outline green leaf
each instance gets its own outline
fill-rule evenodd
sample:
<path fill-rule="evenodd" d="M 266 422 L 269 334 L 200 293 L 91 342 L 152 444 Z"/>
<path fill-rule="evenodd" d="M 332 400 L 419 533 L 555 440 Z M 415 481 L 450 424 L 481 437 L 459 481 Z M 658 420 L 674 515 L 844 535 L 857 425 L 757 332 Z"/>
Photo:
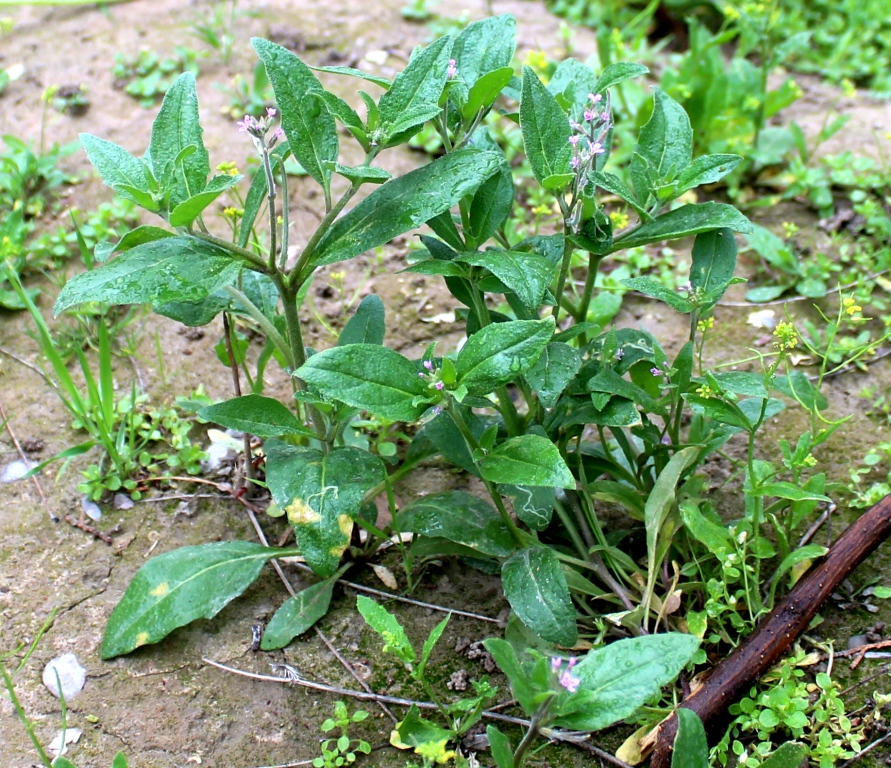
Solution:
<path fill-rule="evenodd" d="M 496 153 L 470 149 L 463 149 L 448 154 L 423 167 L 392 180 L 377 188 L 334 224 L 323 237 L 310 259 L 310 267 L 316 267 L 351 258 L 389 241 L 395 237 L 419 226 L 447 210 L 473 191 L 497 169 L 504 157 Z"/>
<path fill-rule="evenodd" d="M 549 524 L 553 513 L 557 495 L 552 487 L 547 487 L 507 484 L 499 487 L 499 491 L 512 499 L 515 512 L 520 520 L 534 530 L 544 530 Z"/>
<path fill-rule="evenodd" d="M 732 537 L 726 528 L 706 518 L 700 511 L 698 506 L 695 502 L 688 500 L 681 503 L 679 507 L 683 523 L 690 535 L 707 547 L 712 554 L 717 554 L 720 549 L 728 553 L 733 551 Z"/>
<path fill-rule="evenodd" d="M 456 363 L 459 384 L 466 386 L 470 394 L 487 394 L 497 387 L 516 379 L 535 363 L 552 337 L 555 325 L 552 317 L 541 320 L 513 321 L 488 325 L 470 337 L 459 353 Z"/>
<path fill-rule="evenodd" d="M 498 638 L 490 638 L 483 641 L 483 645 L 492 656 L 498 666 L 508 679 L 513 696 L 527 713 L 534 712 L 537 708 L 537 703 L 535 699 L 535 692 L 522 666 L 512 645 L 504 639 Z"/>
<path fill-rule="evenodd" d="M 233 281 L 241 268 L 241 263 L 234 259 L 225 251 L 207 243 L 184 237 L 170 237 L 138 245 L 95 269 L 75 275 L 63 288 L 56 301 L 53 312 L 57 315 L 69 307 L 85 302 L 100 301 L 116 305 L 124 304 L 159 303 L 178 301 L 198 301 Z"/>
<path fill-rule="evenodd" d="M 385 312 L 383 303 L 379 297 L 374 294 L 370 294 L 361 301 L 353 317 L 347 322 L 338 339 L 338 346 L 343 346 L 351 344 L 373 344 L 382 345 L 385 337 Z"/>
<path fill-rule="evenodd" d="M 203 190 L 180 203 L 170 212 L 169 224 L 174 227 L 189 227 L 202 212 L 221 194 L 235 185 L 241 180 L 242 176 L 231 176 L 226 173 L 212 178 Z"/>
<path fill-rule="evenodd" d="M 616 237 L 610 252 L 650 243 L 676 239 L 715 229 L 727 228 L 736 232 L 745 233 L 751 230 L 751 225 L 747 218 L 731 205 L 710 201 L 705 203 L 684 205 L 659 216 L 629 231 L 627 235 Z"/>
<path fill-rule="evenodd" d="M 732 280 L 737 260 L 737 245 L 732 230 L 723 228 L 701 233 L 696 236 L 692 251 L 692 263 L 690 271 L 690 281 L 693 287 L 698 289 L 708 296 L 709 305 L 718 301 Z"/>
<path fill-rule="evenodd" d="M 251 394 L 201 408 L 198 414 L 201 419 L 215 423 L 225 427 L 249 433 L 262 438 L 291 435 L 302 435 L 315 438 L 315 433 L 307 429 L 286 406 L 277 399 Z"/>
<path fill-rule="evenodd" d="M 403 627 L 395 617 L 376 602 L 360 594 L 357 598 L 357 607 L 367 624 L 382 637 L 385 643 L 384 652 L 392 652 L 405 663 L 415 663 L 416 655 Z"/>
<path fill-rule="evenodd" d="M 238 245 L 245 248 L 251 236 L 254 223 L 262 205 L 267 199 L 267 185 L 265 172 L 257 172 L 254 176 L 245 200 L 244 211 L 238 230 Z"/>
<path fill-rule="evenodd" d="M 112 764 L 112 768 L 128 768 L 128 762 L 126 757 L 123 752 L 118 752 L 115 757 Z"/>
<path fill-rule="evenodd" d="M 575 481 L 557 447 L 547 438 L 532 434 L 528 434 L 511 438 L 498 446 L 484 458 L 480 464 L 481 475 L 486 480 L 497 483 L 575 489 Z"/>
<path fill-rule="evenodd" d="M 422 651 L 420 663 L 415 671 L 415 679 L 423 679 L 423 673 L 434 649 L 446 628 L 452 615 L 448 614 L 430 633 L 424 643 Z"/>
<path fill-rule="evenodd" d="M 97 261 L 104 262 L 114 253 L 127 251 L 137 246 L 142 244 L 176 236 L 172 232 L 150 225 L 142 225 L 126 233 L 108 253 L 106 257 L 102 259 L 97 258 Z"/>
<path fill-rule="evenodd" d="M 780 392 L 798 401 L 808 410 L 825 410 L 828 406 L 828 400 L 817 389 L 803 371 L 794 370 L 788 375 L 777 376 L 774 381 L 774 387 Z"/>
<path fill-rule="evenodd" d="M 416 399 L 428 396 L 429 385 L 418 376 L 418 370 L 412 362 L 390 349 L 377 344 L 363 343 L 335 347 L 312 356 L 295 374 L 313 389 L 327 398 L 332 398 L 391 420 L 409 422 L 417 420 L 427 407 L 425 403 L 415 404 Z"/>
<path fill-rule="evenodd" d="M 761 768 L 799 768 L 809 752 L 808 747 L 804 744 L 796 742 L 785 742 L 768 758 L 761 764 Z"/>
<path fill-rule="evenodd" d="M 455 731 L 445 729 L 431 721 L 422 717 L 417 706 L 412 705 L 406 716 L 396 727 L 395 732 L 391 732 L 390 741 L 391 745 L 401 749 L 413 748 L 417 749 L 425 745 L 443 743 L 455 737 Z"/>
<path fill-rule="evenodd" d="M 679 175 L 677 193 L 680 194 L 690 189 L 706 184 L 715 183 L 735 169 L 744 160 L 741 156 L 733 154 L 711 154 L 698 157 Z"/>
<path fill-rule="evenodd" d="M 371 166 L 365 166 L 349 167 L 333 162 L 329 162 L 325 165 L 338 174 L 343 176 L 352 182 L 381 184 L 387 181 L 391 178 L 391 174 L 383 168 Z"/>
<path fill-rule="evenodd" d="M 336 579 L 330 578 L 305 588 L 289 599 L 276 611 L 266 628 L 261 641 L 261 649 L 267 651 L 283 648 L 295 638 L 308 630 L 328 612 Z"/>
<path fill-rule="evenodd" d="M 712 374 L 714 378 L 723 389 L 734 394 L 765 399 L 769 396 L 764 383 L 764 376 L 750 372 L 740 371 L 729 371 Z"/>
<path fill-rule="evenodd" d="M 179 548 L 152 558 L 140 568 L 109 618 L 101 645 L 101 658 L 108 659 L 128 653 L 140 646 L 157 642 L 174 630 L 198 618 L 211 618 L 255 581 L 265 562 L 283 551 L 248 542 L 231 541 Z"/>
<path fill-rule="evenodd" d="M 555 719 L 555 726 L 584 731 L 597 731 L 630 716 L 640 707 L 657 696 L 663 686 L 675 680 L 684 667 L 691 661 L 700 644 L 699 638 L 674 632 L 621 640 L 589 652 L 576 666 L 573 671 L 581 680 L 579 692 L 590 698 L 586 707 Z"/>
<path fill-rule="evenodd" d="M 329 577 L 334 573 L 349 542 L 355 516 L 359 514 L 366 492 L 384 479 L 384 466 L 379 457 L 354 447 L 339 447 L 326 454 L 314 449 L 291 446 L 271 438 L 267 443 L 267 484 L 277 505 L 287 513 L 289 522 L 294 527 L 298 545 L 307 563 L 318 576 Z"/>
<path fill-rule="evenodd" d="M 440 111 L 438 103 L 447 79 L 447 71 L 454 38 L 445 35 L 423 49 L 415 49 L 406 67 L 395 77 L 391 86 L 380 98 L 381 128 L 385 137 L 383 148 L 401 142 L 399 134 L 415 125 L 419 125 Z M 416 114 L 418 118 L 406 121 L 405 115 Z M 421 119 L 422 113 L 428 116 Z"/>
<path fill-rule="evenodd" d="M 704 726 L 698 715 L 691 710 L 681 706 L 675 711 L 678 722 L 678 728 L 673 747 L 671 768 L 709 768 L 709 749 Z"/>
<path fill-rule="evenodd" d="M 563 426 L 569 426 L 575 424 L 594 424 L 613 427 L 629 427 L 641 425 L 641 416 L 634 402 L 626 398 L 613 396 L 602 408 L 597 408 L 593 404 L 574 409 L 563 421 Z"/>
<path fill-rule="evenodd" d="M 588 99 L 589 94 L 593 93 L 597 80 L 596 75 L 590 67 L 574 58 L 567 58 L 557 64 L 556 68 L 547 83 L 547 89 L 557 97 L 562 96 L 571 107 L 570 112 L 581 110 Z"/>
<path fill-rule="evenodd" d="M 597 186 L 601 187 L 606 191 L 619 197 L 631 206 L 640 215 L 642 220 L 646 221 L 653 218 L 637 199 L 634 193 L 625 184 L 620 178 L 611 173 L 593 172 L 591 175 L 591 179 Z"/>
<path fill-rule="evenodd" d="M 514 202 L 515 190 L 510 167 L 503 163 L 494 174 L 484 181 L 475 192 L 469 211 L 468 230 L 475 243 L 480 245 L 490 238 L 504 222 L 509 215 Z"/>
<path fill-rule="evenodd" d="M 463 29 L 456 38 L 452 50 L 452 56 L 456 61 L 458 69 L 457 76 L 470 90 L 483 75 L 511 66 L 516 46 L 516 21 L 511 14 L 501 14 L 473 22 Z"/>
<path fill-rule="evenodd" d="M 572 153 L 569 139 L 571 132 L 568 117 L 555 98 L 541 82 L 533 70 L 528 67 L 523 67 L 522 96 L 519 111 L 519 116 L 525 151 L 536 179 L 542 184 L 548 177 L 570 173 L 569 163 Z"/>
<path fill-rule="evenodd" d="M 497 557 L 508 557 L 518 548 L 510 531 L 498 513 L 486 502 L 468 493 L 461 491 L 452 491 L 424 496 L 412 502 L 398 514 L 399 530 L 431 537 L 440 537 L 472 548 L 485 555 Z"/>
<path fill-rule="evenodd" d="M 645 66 L 641 64 L 628 62 L 615 62 L 606 67 L 597 81 L 593 89 L 593 93 L 603 93 L 609 88 L 623 81 L 649 73 L 649 69 Z"/>
<path fill-rule="evenodd" d="M 289 146 L 295 158 L 312 178 L 328 192 L 331 173 L 327 163 L 337 161 L 339 149 L 336 124 L 322 97 L 317 96 L 316 92 L 324 90 L 318 79 L 307 65 L 285 48 L 266 40 L 253 38 L 252 45 L 265 66 L 281 114 L 281 126 L 288 139 Z"/>
<path fill-rule="evenodd" d="M 769 496 L 787 499 L 794 501 L 814 500 L 827 503 L 831 503 L 831 499 L 825 495 L 805 490 L 789 482 L 774 482 L 763 484 L 751 489 L 750 493 L 755 496 Z"/>
<path fill-rule="evenodd" d="M 386 90 L 390 87 L 391 81 L 387 78 L 367 73 L 361 70 L 355 68 L 344 66 L 309 66 L 310 70 L 335 74 L 352 76 L 373 83 Z"/>
<path fill-rule="evenodd" d="M 508 737 L 501 732 L 496 726 L 490 725 L 486 729 L 486 734 L 488 738 L 491 752 L 497 768 L 514 768 L 514 752 L 513 747 Z"/>
<path fill-rule="evenodd" d="M 544 640 L 568 647 L 575 645 L 577 638 L 576 615 L 568 587 L 556 554 L 552 549 L 543 547 L 532 547 L 519 550 L 502 565 L 502 578 L 505 595 L 512 609 L 523 622 Z"/>
<path fill-rule="evenodd" d="M 462 117 L 466 120 L 472 120 L 480 110 L 486 110 L 490 108 L 497 97 L 513 77 L 513 67 L 505 66 L 482 75 L 473 85 L 469 91 L 466 102 L 462 108 Z"/>
<path fill-rule="evenodd" d="M 685 314 L 691 312 L 694 307 L 692 302 L 653 279 L 644 277 L 622 279 L 624 285 L 645 295 L 659 300 L 676 310 Z"/>
<path fill-rule="evenodd" d="M 154 174 L 163 188 L 171 187 L 171 207 L 197 194 L 205 189 L 210 170 L 208 152 L 204 146 L 199 118 L 198 102 L 194 74 L 185 71 L 173 83 L 168 90 L 152 126 L 149 155 Z M 196 147 L 191 153 L 184 151 L 190 147 Z"/>
<path fill-rule="evenodd" d="M 563 391 L 581 367 L 581 359 L 578 352 L 567 344 L 560 342 L 550 342 L 546 347 L 536 362 L 525 374 L 527 381 L 536 393 L 541 404 L 546 408 L 553 408 Z"/>
<path fill-rule="evenodd" d="M 158 211 L 158 206 L 147 193 L 153 183 L 151 171 L 142 160 L 133 156 L 122 147 L 114 143 L 86 133 L 81 133 L 79 137 L 90 161 L 99 173 L 106 185 L 112 187 L 120 196 L 133 201 L 154 211 Z M 135 195 L 129 190 L 136 190 L 139 194 Z"/>
<path fill-rule="evenodd" d="M 514 292 L 523 304 L 531 310 L 538 310 L 555 272 L 555 267 L 545 258 L 536 254 L 491 249 L 482 252 L 470 254 L 461 254 L 458 260 L 465 263 L 486 268 L 509 289 Z"/>
<path fill-rule="evenodd" d="M 683 107 L 660 89 L 655 89 L 653 109 L 650 119 L 641 129 L 631 162 L 630 172 L 636 196 L 641 201 L 647 200 L 652 193 L 658 194 L 658 190 L 653 188 L 654 184 L 664 185 L 674 180 L 690 163 L 692 156 L 693 134 L 689 118 Z"/>

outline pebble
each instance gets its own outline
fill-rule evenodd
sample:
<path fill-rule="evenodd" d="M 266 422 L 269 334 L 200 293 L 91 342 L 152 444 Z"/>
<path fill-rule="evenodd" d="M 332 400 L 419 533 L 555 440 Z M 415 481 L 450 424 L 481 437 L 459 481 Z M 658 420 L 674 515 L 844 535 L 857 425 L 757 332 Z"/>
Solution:
<path fill-rule="evenodd" d="M 81 506 L 84 512 L 93 522 L 101 520 L 102 516 L 102 512 L 98 504 L 88 498 L 85 494 L 81 499 Z"/>
<path fill-rule="evenodd" d="M 131 509 L 134 507 L 134 502 L 131 497 L 123 493 L 115 493 L 113 500 L 113 509 L 123 511 Z"/>
<path fill-rule="evenodd" d="M 61 683 L 61 693 L 67 702 L 73 698 L 83 689 L 86 679 L 86 670 L 82 667 L 73 653 L 67 653 L 50 661 L 44 669 L 42 677 L 43 683 L 54 696 L 60 699 L 60 692 L 58 683 Z M 58 682 L 56 677 L 58 673 Z"/>
<path fill-rule="evenodd" d="M 861 634 L 850 637 L 847 643 L 847 649 L 849 650 L 857 648 L 867 644 L 867 638 L 865 634 Z"/>
<path fill-rule="evenodd" d="M 75 728 L 67 728 L 64 732 L 64 745 L 62 744 L 63 732 L 59 732 L 50 743 L 48 746 L 49 750 L 57 757 L 65 754 L 67 745 L 72 744 L 76 744 L 79 740 L 82 734 L 82 730 Z"/>
<path fill-rule="evenodd" d="M 0 483 L 11 483 L 19 480 L 36 465 L 35 463 L 21 460 L 16 460 L 4 466 L 0 475 Z"/>

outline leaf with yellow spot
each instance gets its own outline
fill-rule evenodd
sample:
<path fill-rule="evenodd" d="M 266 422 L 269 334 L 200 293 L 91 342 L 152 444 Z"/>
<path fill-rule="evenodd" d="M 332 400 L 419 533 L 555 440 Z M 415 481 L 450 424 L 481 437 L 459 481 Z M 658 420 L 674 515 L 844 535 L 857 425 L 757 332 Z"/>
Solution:
<path fill-rule="evenodd" d="M 352 447 L 336 448 L 326 455 L 316 449 L 293 446 L 274 439 L 266 441 L 267 458 L 266 465 L 267 483 L 276 505 L 287 510 L 288 518 L 294 528 L 298 545 L 307 563 L 317 575 L 325 578 L 334 573 L 349 542 L 355 517 L 359 512 L 366 492 L 384 479 L 384 467 L 380 458 L 360 449 Z"/>
<path fill-rule="evenodd" d="M 228 603 L 243 592 L 257 577 L 267 560 L 278 555 L 295 554 L 294 550 L 274 549 L 250 542 L 230 541 L 176 549 L 153 558 L 143 565 L 134 578 L 108 620 L 101 648 L 101 657 L 107 659 L 128 653 L 140 646 L 158 642 L 173 630 L 199 618 L 212 618 Z"/>

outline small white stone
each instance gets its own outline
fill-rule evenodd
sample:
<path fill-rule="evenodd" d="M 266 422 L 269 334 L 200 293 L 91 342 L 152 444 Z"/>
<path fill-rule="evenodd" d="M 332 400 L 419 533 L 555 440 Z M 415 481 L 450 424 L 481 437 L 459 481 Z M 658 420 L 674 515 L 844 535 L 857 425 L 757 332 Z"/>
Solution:
<path fill-rule="evenodd" d="M 102 514 L 101 510 L 97 504 L 84 495 L 81 499 L 81 505 L 84 512 L 88 517 L 94 521 L 98 521 L 102 519 Z"/>
<path fill-rule="evenodd" d="M 49 750 L 57 757 L 65 754 L 67 745 L 77 743 L 82 735 L 82 730 L 75 728 L 67 728 L 64 732 L 64 745 L 62 744 L 63 732 L 59 732 L 54 738 L 48 746 Z"/>
<path fill-rule="evenodd" d="M 380 66 L 386 63 L 389 55 L 385 50 L 373 50 L 366 53 L 364 57 L 366 61 Z"/>
<path fill-rule="evenodd" d="M 21 460 L 16 460 L 4 466 L 0 478 L 0 483 L 11 483 L 19 480 L 36 465 L 35 463 Z"/>
<path fill-rule="evenodd" d="M 44 669 L 42 677 L 43 683 L 54 696 L 60 699 L 60 692 L 58 683 L 61 683 L 61 693 L 68 702 L 83 689 L 86 678 L 86 670 L 82 667 L 73 653 L 67 653 L 50 661 Z"/>
<path fill-rule="evenodd" d="M 116 493 L 113 500 L 113 508 L 116 510 L 120 510 L 124 511 L 134 508 L 134 502 L 129 495 L 122 493 Z"/>

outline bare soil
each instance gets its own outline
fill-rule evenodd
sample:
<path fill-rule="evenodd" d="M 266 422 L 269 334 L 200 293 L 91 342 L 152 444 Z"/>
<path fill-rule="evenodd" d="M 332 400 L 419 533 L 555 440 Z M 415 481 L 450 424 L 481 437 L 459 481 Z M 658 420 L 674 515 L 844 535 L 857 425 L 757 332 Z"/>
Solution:
<path fill-rule="evenodd" d="M 57 616 L 15 685 L 44 745 L 60 730 L 60 706 L 39 680 L 47 660 L 72 651 L 88 671 L 86 687 L 68 706 L 68 724 L 85 732 L 69 755 L 81 768 L 105 768 L 119 749 L 127 753 L 133 767 L 257 768 L 307 760 L 319 754 L 320 724 L 331 712 L 334 696 L 231 675 L 204 664 L 203 656 L 262 674 L 271 674 L 269 663 L 290 663 L 309 679 L 350 688 L 357 684 L 315 634 L 309 633 L 284 650 L 270 654 L 251 652 L 251 625 L 267 620 L 286 596 L 272 569 L 213 620 L 195 622 L 160 643 L 107 663 L 97 655 L 105 622 L 132 577 L 148 557 L 180 546 L 256 536 L 237 501 L 201 499 L 187 515 L 178 511 L 178 501 L 149 500 L 124 513 L 108 509 L 98 525 L 113 537 L 111 547 L 49 516 L 80 515 L 80 498 L 75 488 L 85 456 L 57 480 L 51 470 L 40 479 L 47 505 L 29 481 L 0 486 L 0 654 L 32 640 L 54 610 Z M 116 52 L 131 54 L 144 47 L 169 55 L 176 44 L 201 49 L 187 28 L 191 18 L 209 14 L 207 2 L 139 1 L 108 6 L 59 9 L 20 6 L 11 12 L 15 27 L 0 46 L 0 66 L 23 63 L 26 71 L 0 99 L 0 133 L 38 140 L 42 91 L 49 85 L 86 84 L 92 105 L 84 118 L 48 113 L 46 142 L 68 143 L 83 130 L 117 142 L 139 155 L 147 145 L 153 113 L 114 87 L 111 70 Z M 235 54 L 227 67 L 215 53 L 200 61 L 199 89 L 206 142 L 214 164 L 232 160 L 244 166 L 251 148 L 222 111 L 228 99 L 215 85 L 227 83 L 236 72 L 249 77 L 255 62 L 247 40 L 254 34 L 292 43 L 309 62 L 358 64 L 370 50 L 388 52 L 379 73 L 390 75 L 429 34 L 425 26 L 406 23 L 399 14 L 400 0 L 372 3 L 243 2 L 239 4 Z M 415 355 L 434 339 L 447 348 L 460 338 L 459 327 L 443 318 L 454 302 L 434 279 L 401 274 L 408 238 L 349 264 L 344 282 L 347 296 L 378 293 L 388 309 L 388 346 Z M 154 316 L 147 321 L 136 365 L 153 402 L 167 402 L 202 385 L 211 398 L 231 396 L 230 376 L 212 353 L 221 328 L 212 323 L 203 339 L 190 340 L 175 323 Z M 43 440 L 43 459 L 75 443 L 69 416 L 42 377 L 6 354 L 0 354 L 0 401 L 19 440 Z M 889 438 L 861 413 L 868 402 L 858 395 L 867 385 L 887 394 L 890 381 L 886 362 L 866 374 L 839 376 L 828 385 L 832 417 L 851 415 L 822 454 L 836 479 L 842 480 L 870 445 Z M 395 695 L 416 696 L 354 610 L 355 592 L 345 588 L 319 627 L 373 689 Z M 454 562 L 428 570 L 416 598 L 503 619 L 506 607 L 497 580 Z M 519 51 L 542 48 L 556 58 L 562 49 L 557 34 L 559 23 L 539 2 L 495 1 L 495 13 L 512 12 L 519 21 Z M 501 630 L 491 624 L 455 617 L 446 632 L 433 665 L 445 680 L 462 668 L 473 678 L 487 673 L 480 662 L 453 652 L 463 639 L 480 640 Z M 745 323 L 750 309 L 719 307 L 710 357 L 715 363 L 740 359 L 764 332 Z M 677 351 L 688 333 L 681 320 L 664 305 L 628 298 L 617 323 L 652 330 L 669 350 Z M 334 281 L 322 274 L 304 311 L 309 345 L 325 347 L 333 340 L 321 322 L 331 323 L 341 312 Z M 37 758 L 6 697 L 0 697 L 0 755 L 10 768 L 34 766 Z M 83 181 L 64 192 L 64 204 L 87 210 L 109 196 L 80 151 L 65 162 Z M 891 620 L 889 608 L 875 616 L 857 608 L 845 613 L 829 607 L 826 624 L 814 630 L 839 645 L 879 619 Z M 868 152 L 874 125 L 888 116 L 863 98 L 848 105 L 857 118 L 838 141 Z M 0 315 L 0 349 L 30 362 L 38 358 L 23 315 Z M 399 486 L 399 500 L 459 483 L 452 469 L 434 463 Z M 291 190 L 296 203 L 295 245 L 306 239 L 316 220 L 314 190 L 298 179 Z M 392 606 L 419 643 L 443 614 L 394 602 Z M 838 95 L 809 82 L 800 117 L 811 128 Z M 551 748 L 529 762 L 531 766 L 587 765 L 592 759 L 567 748 Z M 359 732 L 376 747 L 387 743 L 391 723 L 370 703 L 371 717 Z M 766 226 L 790 219 L 816 234 L 814 216 L 794 205 L 767 214 Z M 887 578 L 887 546 L 856 574 L 858 583 Z M 776 420 L 775 437 L 799 433 L 803 419 L 791 408 Z M 390 749 L 374 752 L 367 765 L 404 766 L 408 757 Z M 386 155 L 392 171 L 405 171 L 423 160 L 406 150 Z M 594 51 L 593 33 L 579 29 L 572 41 L 575 55 L 583 59 Z M 269 395 L 286 394 L 287 378 L 270 366 Z M 0 466 L 18 457 L 7 434 L 0 440 Z M 122 362 L 118 375 L 122 392 L 129 388 L 134 372 Z M 743 506 L 739 489 L 726 494 L 728 513 Z M 615 732 L 598 737 L 598 743 L 614 748 L 622 738 Z M 473 19 L 485 15 L 483 2 L 464 3 Z M 325 81 L 352 99 L 351 81 Z M 294 587 L 309 583 L 302 572 L 286 569 Z M 713 483 L 719 486 L 730 473 L 718 462 Z M 281 521 L 264 524 L 275 539 L 282 533 Z M 867 661 L 851 679 L 875 670 Z M 769 455 L 778 451 L 772 438 L 763 445 Z M 743 260 L 742 271 L 752 273 L 754 265 Z M 741 287 L 726 298 L 740 301 Z"/>

